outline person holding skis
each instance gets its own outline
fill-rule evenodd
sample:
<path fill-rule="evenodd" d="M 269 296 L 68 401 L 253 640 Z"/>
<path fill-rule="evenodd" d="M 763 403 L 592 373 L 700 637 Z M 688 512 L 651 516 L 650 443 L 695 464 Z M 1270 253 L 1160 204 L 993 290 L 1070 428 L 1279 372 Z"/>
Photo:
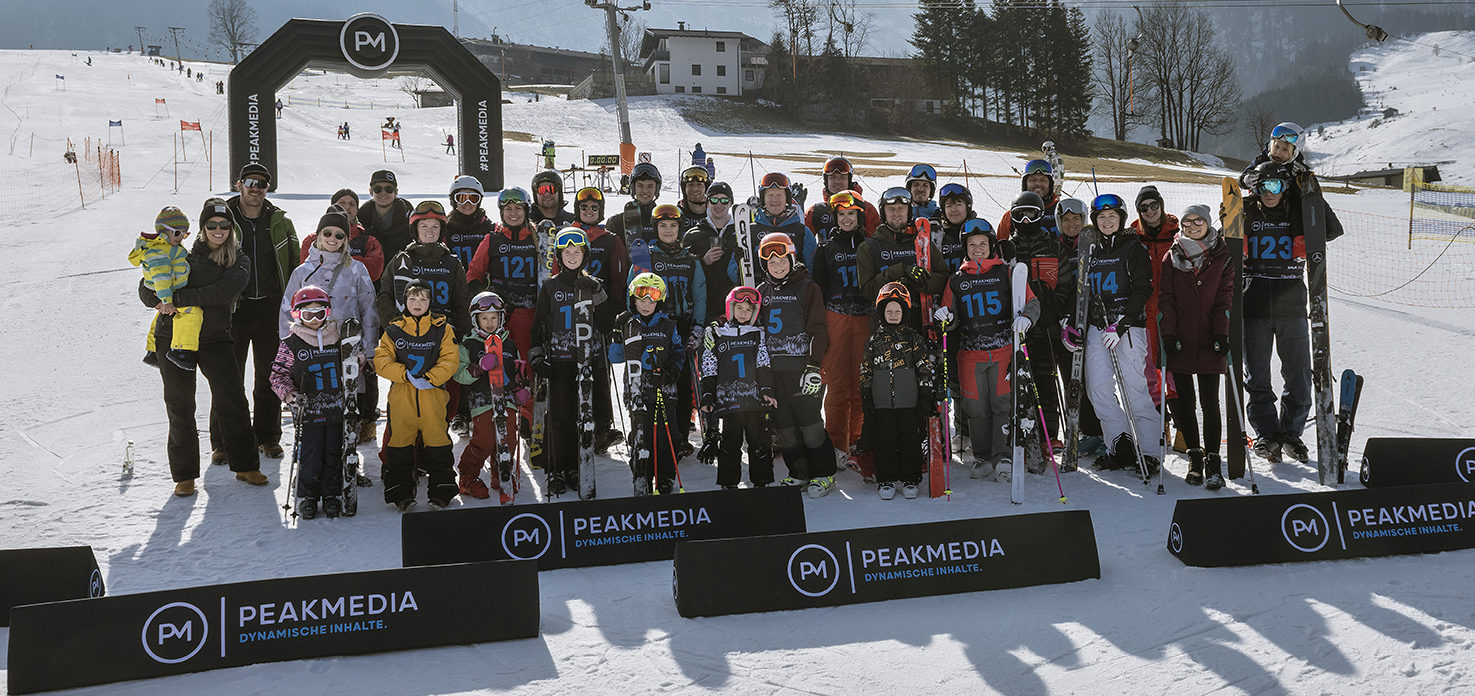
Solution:
<path fill-rule="evenodd" d="M 1184 482 L 1214 490 L 1224 486 L 1219 452 L 1222 430 L 1219 399 L 1219 377 L 1227 371 L 1226 355 L 1229 350 L 1229 316 L 1238 269 L 1231 267 L 1228 250 L 1219 230 L 1210 225 L 1210 209 L 1203 205 L 1189 206 L 1180 218 L 1182 227 L 1169 251 L 1162 257 L 1159 324 L 1169 372 L 1177 391 L 1170 413 L 1179 432 L 1184 435 L 1191 464 Z M 1195 387 L 1203 414 L 1202 439 L 1195 413 Z"/>
<path fill-rule="evenodd" d="M 754 212 L 752 230 L 753 238 L 761 240 L 771 233 L 783 233 L 791 239 L 798 253 L 797 258 L 807 266 L 812 262 L 817 244 L 815 235 L 804 225 L 800 208 L 794 197 L 793 188 L 788 177 L 781 173 L 773 172 L 767 174 L 760 180 L 759 187 L 760 207 Z M 728 270 L 731 281 L 741 282 L 737 260 L 735 256 Z M 760 283 L 766 279 L 766 269 L 760 260 L 755 269 L 756 280 Z"/>
<path fill-rule="evenodd" d="M 409 222 L 409 217 L 414 207 L 410 202 L 398 196 L 397 176 L 391 170 L 378 170 L 372 174 L 369 186 L 371 195 L 370 205 L 362 207 L 359 212 L 359 221 L 369 234 L 378 240 L 386 259 L 392 258 L 414 241 L 414 233 Z"/>
<path fill-rule="evenodd" d="M 824 186 L 821 199 L 809 208 L 805 216 L 805 224 L 822 243 L 838 224 L 838 211 L 827 204 L 835 194 L 848 192 L 861 193 L 861 187 L 854 179 L 852 166 L 848 159 L 841 157 L 832 157 L 825 162 L 823 168 Z M 864 215 L 861 221 L 865 237 L 869 237 L 875 230 L 880 221 L 879 214 L 874 206 L 858 197 L 856 200 L 864 207 Z"/>
<path fill-rule="evenodd" d="M 629 253 L 624 241 L 617 235 L 609 233 L 603 225 L 605 200 L 603 192 L 595 187 L 585 187 L 576 192 L 575 208 L 578 219 L 573 225 L 584 230 L 589 242 L 590 259 L 586 270 L 606 288 L 624 286 L 629 268 Z M 607 355 L 600 354 L 595 361 L 594 414 L 596 423 L 595 452 L 602 455 L 614 444 L 625 438 L 614 425 L 612 383 Z M 599 332 L 607 336 L 615 327 L 615 319 L 619 312 L 617 303 L 607 303 L 596 307 L 595 318 Z"/>
<path fill-rule="evenodd" d="M 859 193 L 846 190 L 830 196 L 826 205 L 836 219 L 835 227 L 816 251 L 811 277 L 821 290 L 825 311 L 826 333 L 830 341 L 821 361 L 821 375 L 826 386 L 824 400 L 825 428 L 838 456 L 855 456 L 864 421 L 859 384 L 859 363 L 869 337 L 870 303 L 864 300 L 859 285 L 857 263 L 860 247 L 865 238 L 863 224 L 866 211 Z"/>
<path fill-rule="evenodd" d="M 723 489 L 737 489 L 741 476 L 743 443 L 747 445 L 749 481 L 754 487 L 765 487 L 773 482 L 772 434 L 768 424 L 767 411 L 777 407 L 767 347 L 766 330 L 756 322 L 762 298 L 758 290 L 748 286 L 738 286 L 728 293 L 724 319 L 708 326 L 701 344 L 699 362 L 701 410 L 722 418 L 722 433 L 718 459 L 717 484 Z"/>
<path fill-rule="evenodd" d="M 873 452 L 878 496 L 885 501 L 893 499 L 900 485 L 904 499 L 914 499 L 919 495 L 924 465 L 923 444 L 926 438 L 921 428 L 924 417 L 935 406 L 932 394 L 935 359 L 928 340 L 919 333 L 906 315 L 914 311 L 910 292 L 901 282 L 889 282 L 879 291 L 876 302 L 877 324 L 864 349 L 859 368 L 860 389 L 865 419 L 864 441 L 867 449 Z"/>
<path fill-rule="evenodd" d="M 937 182 L 937 173 L 931 165 L 918 163 L 912 167 L 905 182 L 905 188 L 909 191 L 912 208 L 912 214 L 914 218 L 934 218 L 938 216 L 939 210 L 938 204 L 931 199 L 936 192 Z"/>
<path fill-rule="evenodd" d="M 698 223 L 684 231 L 682 242 L 692 253 L 700 259 L 708 290 L 705 317 L 717 317 L 725 313 L 724 303 L 727 294 L 734 286 L 734 280 L 728 276 L 728 268 L 737 249 L 735 220 L 731 214 L 735 196 L 730 185 L 722 181 L 714 181 L 708 188 L 706 195 L 707 205 L 706 214 Z"/>
<path fill-rule="evenodd" d="M 695 164 L 683 170 L 680 177 L 681 197 L 677 205 L 682 214 L 680 228 L 684 231 L 696 225 L 707 216 L 707 189 L 712 181 L 704 166 Z"/>
<path fill-rule="evenodd" d="M 654 236 L 654 227 L 651 216 L 662 185 L 662 178 L 657 166 L 648 162 L 641 162 L 633 168 L 629 176 L 629 188 L 634 206 L 629 204 L 609 217 L 605 224 L 606 229 L 622 238 L 628 247 L 638 238 L 649 244 Z M 626 218 L 627 213 L 631 216 L 628 226 Z"/>
<path fill-rule="evenodd" d="M 505 324 L 521 355 L 530 355 L 532 329 L 539 286 L 538 266 L 546 261 L 539 256 L 535 230 L 527 223 L 530 211 L 528 194 L 519 187 L 505 189 L 497 196 L 500 220 L 481 241 L 467 270 L 468 286 L 474 290 L 489 289 L 502 297 L 510 309 Z M 520 412 L 520 423 L 531 424 L 532 404 L 524 404 Z M 531 435 L 523 425 L 522 437 Z"/>
<path fill-rule="evenodd" d="M 531 189 L 535 205 L 531 209 L 529 217 L 532 224 L 536 224 L 545 220 L 551 221 L 557 229 L 573 223 L 577 217 L 565 210 L 563 183 L 561 175 L 555 170 L 542 170 L 534 175 L 531 182 Z"/>
<path fill-rule="evenodd" d="M 414 278 L 403 285 L 403 313 L 387 325 L 376 348 L 374 358 L 377 374 L 390 382 L 384 456 L 381 474 L 385 502 L 404 512 L 414 505 L 418 484 L 417 467 L 426 473 L 428 502 L 433 509 L 443 509 L 458 493 L 451 441 L 448 431 L 448 394 L 442 386 L 452 379 L 459 366 L 454 331 L 444 315 L 432 312 L 433 285 L 424 278 Z"/>
<path fill-rule="evenodd" d="M 183 212 L 174 206 L 166 206 L 157 214 L 153 230 L 141 233 L 128 257 L 131 264 L 142 268 L 144 285 L 154 292 L 160 302 L 160 310 L 154 315 L 147 334 L 145 363 L 158 366 L 155 337 L 158 323 L 169 320 L 173 325 L 170 347 L 164 352 L 165 358 L 181 369 L 191 371 L 196 369 L 203 310 L 197 307 L 176 308 L 172 302 L 174 289 L 185 286 L 189 280 L 188 251 L 182 244 L 189 232 L 189 221 Z"/>
<path fill-rule="evenodd" d="M 633 276 L 628 286 L 627 301 L 628 309 L 617 317 L 608 352 L 611 364 L 626 364 L 624 396 L 632 420 L 628 448 L 635 495 L 669 494 L 676 476 L 679 456 L 666 404 L 675 402 L 678 385 L 691 383 L 684 373 L 691 365 L 686 359 L 683 335 L 678 329 L 677 322 L 664 313 L 668 284 L 658 274 L 647 272 Z"/>
<path fill-rule="evenodd" d="M 595 307 L 605 302 L 606 296 L 600 283 L 586 272 L 589 259 L 589 243 L 582 229 L 570 226 L 558 231 L 552 247 L 559 264 L 556 274 L 539 289 L 532 328 L 532 346 L 528 354 L 529 366 L 541 377 L 549 380 L 548 399 L 549 404 L 571 405 L 578 402 L 579 362 L 584 359 L 579 344 L 581 340 L 599 340 L 597 333 L 583 339 L 575 322 L 578 301 L 591 301 Z M 578 419 L 589 418 L 593 414 L 577 413 L 577 409 L 551 408 L 547 411 L 548 422 L 544 424 L 544 447 L 552 452 L 546 455 L 547 496 L 556 500 L 570 488 L 580 489 Z"/>
<path fill-rule="evenodd" d="M 871 237 L 862 243 L 858 251 L 857 268 L 862 296 L 872 296 L 879 293 L 882 286 L 890 282 L 902 282 L 913 300 L 919 303 L 923 293 L 937 295 L 943 291 L 947 277 L 941 254 L 933 243 L 930 254 L 931 265 L 925 268 L 917 265 L 917 231 L 912 214 L 912 195 L 904 188 L 892 187 L 883 194 L 880 206 L 882 222 Z M 907 312 L 906 317 L 913 328 L 921 331 L 924 318 L 917 315 L 921 312 Z"/>
<path fill-rule="evenodd" d="M 1073 291 L 1076 280 L 1076 267 L 1069 264 L 1070 250 L 1059 240 L 1052 227 L 1046 227 L 1043 221 L 1047 211 L 1040 196 L 1032 191 L 1023 191 L 1016 198 L 1010 214 L 1012 256 L 1011 261 L 1028 264 L 1030 293 L 1040 300 L 1040 314 L 1026 338 L 1030 369 L 1039 397 L 1039 404 L 1044 414 L 1044 427 L 1053 440 L 1050 452 L 1059 447 L 1060 412 L 1057 356 L 1064 357 L 1068 353 L 1059 342 L 1059 333 L 1056 329 L 1061 318 L 1073 314 Z M 1044 461 L 1045 452 L 1030 451 L 1026 463 Z"/>
<path fill-rule="evenodd" d="M 1061 336 L 1068 350 L 1085 350 L 1085 387 L 1102 425 L 1104 439 L 1112 444 L 1110 456 L 1097 458 L 1098 468 L 1123 469 L 1145 466 L 1147 475 L 1156 471 L 1161 462 L 1146 453 L 1139 438 L 1156 440 L 1160 429 L 1159 417 L 1148 392 L 1145 372 L 1147 349 L 1144 309 L 1152 290 L 1152 278 L 1145 247 L 1137 236 L 1125 231 L 1126 207 L 1122 197 L 1110 193 L 1097 196 L 1091 204 L 1091 221 L 1100 234 L 1093 248 L 1088 269 L 1092 298 L 1085 334 L 1067 322 Z"/>
<path fill-rule="evenodd" d="M 652 215 L 656 228 L 657 237 L 651 249 L 653 271 L 661 278 L 666 288 L 662 303 L 663 313 L 675 322 L 681 337 L 692 337 L 695 329 L 706 324 L 706 279 L 699 260 L 681 242 L 682 211 L 675 205 L 663 204 L 656 207 Z M 677 390 L 677 399 L 672 403 L 676 413 L 682 416 L 676 419 L 676 456 L 682 460 L 695 450 L 689 442 L 689 435 L 693 427 L 690 417 L 695 407 L 693 365 L 685 363 L 669 376 Z M 636 270 L 631 269 L 631 282 L 635 280 Z"/>
<path fill-rule="evenodd" d="M 279 314 L 279 335 L 283 341 L 292 335 L 292 322 L 299 318 L 294 315 L 297 291 L 309 286 L 316 287 L 330 296 L 334 324 L 341 328 L 343 320 L 353 319 L 359 322 L 361 334 L 369 342 L 376 342 L 380 325 L 379 317 L 374 307 L 376 296 L 374 286 L 364 265 L 352 257 L 348 244 L 348 217 L 337 206 L 331 206 L 318 222 L 316 231 L 312 236 L 314 243 L 305 259 L 291 274 L 286 289 L 290 301 L 284 301 Z"/>
<path fill-rule="evenodd" d="M 836 455 L 821 418 L 823 380 L 820 367 L 828 347 L 828 338 L 822 288 L 812 281 L 806 269 L 797 263 L 797 251 L 787 233 L 775 232 L 765 236 L 759 244 L 758 257 L 769 277 L 757 287 L 762 297 L 761 310 L 767 329 L 766 341 L 770 360 L 773 389 L 778 405 L 772 415 L 773 428 L 789 474 L 782 481 L 783 485 L 805 486 L 808 497 L 815 499 L 825 496 L 834 485 Z"/>
<path fill-rule="evenodd" d="M 1053 167 L 1048 160 L 1038 159 L 1026 163 L 1021 179 L 1020 192 L 1032 192 L 1041 198 L 1043 212 L 1038 226 L 1053 232 L 1057 231 L 1056 222 L 1053 216 L 1058 200 L 1059 192 L 1054 190 Z M 999 239 L 1012 239 L 1012 207 L 1001 219 L 996 229 L 996 233 Z"/>
<path fill-rule="evenodd" d="M 382 274 L 386 259 L 377 239 L 368 234 L 357 218 L 359 207 L 359 198 L 353 190 L 345 188 L 338 191 L 330 199 L 331 205 L 336 206 L 342 211 L 349 223 L 348 249 L 352 257 L 364 265 L 372 282 L 377 285 Z M 305 263 L 316 240 L 316 232 L 303 237 L 300 258 Z"/>
<path fill-rule="evenodd" d="M 344 400 L 341 334 L 342 322 L 331 315 L 332 299 L 329 291 L 314 285 L 305 285 L 294 291 L 288 309 L 292 318 L 272 366 L 271 383 L 280 400 L 291 408 L 296 431 L 294 459 L 297 468 L 295 494 L 299 516 L 307 521 L 317 516 L 320 498 L 323 512 L 329 518 L 337 518 L 342 512 L 344 429 L 345 405 Z M 349 359 L 362 363 L 365 355 L 357 348 Z"/>
<path fill-rule="evenodd" d="M 458 462 L 458 490 L 461 495 L 479 499 L 489 499 L 491 489 L 498 490 L 500 504 L 512 504 L 518 489 L 515 464 L 501 471 L 502 462 L 493 462 L 490 490 L 480 477 L 481 468 L 500 447 L 508 453 L 509 463 L 516 462 L 516 408 L 530 397 L 516 364 L 521 361 L 515 343 L 503 325 L 507 305 L 495 292 L 485 291 L 470 300 L 469 311 L 474 329 L 463 337 L 458 347 L 459 365 L 454 380 L 462 385 L 469 402 L 470 438 Z M 491 337 L 498 339 L 493 344 L 500 347 L 500 355 L 487 349 Z M 505 430 L 498 430 L 497 416 L 500 409 Z"/>
<path fill-rule="evenodd" d="M 1030 287 L 1026 287 L 1026 305 L 1015 312 L 1011 282 L 1011 264 L 1000 258 L 991 227 L 981 218 L 963 224 L 962 237 L 969 256 L 957 272 L 950 276 L 935 318 L 949 332 L 958 348 L 956 363 L 963 411 L 969 421 L 970 442 L 974 459 L 969 476 L 976 479 L 1010 481 L 1013 471 L 1010 434 L 1014 418 L 1012 366 L 1014 333 L 1024 334 L 1042 318 L 1042 303 Z"/>
<path fill-rule="evenodd" d="M 1088 213 L 1086 203 L 1077 198 L 1064 198 L 1057 204 L 1055 212 L 1056 223 L 1060 233 L 1059 240 L 1069 251 L 1068 268 L 1079 269 L 1079 254 L 1087 252 L 1080 247 Z M 1077 411 L 1079 439 L 1075 446 L 1079 454 L 1094 457 L 1108 452 L 1102 438 L 1101 425 L 1089 398 L 1080 398 Z M 1072 284 L 1062 286 L 1069 295 L 1064 304 L 1068 310 L 1059 322 L 1062 328 L 1073 319 L 1077 299 Z M 1063 350 L 1055 355 L 1063 373 L 1070 361 Z M 1064 343 L 1057 343 L 1060 347 L 1065 348 Z M 1062 443 L 1068 447 L 1072 443 Z"/>

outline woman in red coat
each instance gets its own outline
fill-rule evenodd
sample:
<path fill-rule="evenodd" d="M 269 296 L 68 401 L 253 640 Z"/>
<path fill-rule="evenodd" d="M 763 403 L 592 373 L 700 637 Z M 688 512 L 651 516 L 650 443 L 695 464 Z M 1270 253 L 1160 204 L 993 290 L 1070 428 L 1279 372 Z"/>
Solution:
<path fill-rule="evenodd" d="M 1169 409 L 1189 448 L 1190 469 L 1184 481 L 1214 490 L 1224 486 L 1218 451 L 1222 430 L 1219 400 L 1219 378 L 1226 373 L 1228 318 L 1236 276 L 1220 231 L 1210 227 L 1210 209 L 1203 205 L 1189 206 L 1180 219 L 1181 229 L 1161 261 L 1160 330 L 1177 394 Z M 1202 445 L 1195 410 L 1195 390 L 1203 413 Z"/>

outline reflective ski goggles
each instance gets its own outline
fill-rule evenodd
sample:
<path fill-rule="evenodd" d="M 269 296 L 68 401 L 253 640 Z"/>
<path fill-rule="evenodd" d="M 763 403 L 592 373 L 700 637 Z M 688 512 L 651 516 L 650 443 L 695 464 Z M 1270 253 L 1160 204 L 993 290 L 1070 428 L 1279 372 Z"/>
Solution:
<path fill-rule="evenodd" d="M 772 188 L 787 189 L 790 184 L 788 177 L 781 173 L 774 172 L 765 175 L 760 181 L 759 190 L 761 192 Z"/>
<path fill-rule="evenodd" d="M 1294 145 L 1298 144 L 1299 139 L 1301 135 L 1299 131 L 1287 124 L 1282 124 L 1276 126 L 1271 132 L 1271 140 L 1281 140 Z"/>
<path fill-rule="evenodd" d="M 470 204 L 473 205 L 479 205 L 482 200 L 482 195 L 474 192 L 459 192 L 454 195 L 453 200 L 457 206 Z"/>
<path fill-rule="evenodd" d="M 638 285 L 631 288 L 631 295 L 638 299 L 642 298 L 657 302 L 662 302 L 665 298 L 665 293 L 661 288 L 654 285 Z"/>
<path fill-rule="evenodd" d="M 742 286 L 734 289 L 731 293 L 731 301 L 737 303 L 743 303 L 757 305 L 761 304 L 761 295 L 757 289 L 747 286 Z"/>
<path fill-rule="evenodd" d="M 936 182 L 937 178 L 936 170 L 931 165 L 923 164 L 916 164 L 911 169 L 908 175 L 908 181 L 918 179 L 924 179 L 931 182 Z"/>
<path fill-rule="evenodd" d="M 1276 195 L 1282 194 L 1287 187 L 1287 182 L 1280 179 L 1267 179 L 1260 181 L 1257 185 L 1257 190 L 1261 192 Z"/>
<path fill-rule="evenodd" d="M 670 204 L 663 204 L 655 207 L 652 213 L 652 221 L 665 220 L 672 220 L 679 221 L 682 217 L 680 209 L 676 205 Z"/>
<path fill-rule="evenodd" d="M 1010 214 L 1012 222 L 1019 223 L 1034 223 L 1041 219 L 1043 214 L 1040 208 L 1032 206 L 1021 206 L 1012 209 Z"/>
<path fill-rule="evenodd" d="M 706 183 L 710 182 L 710 177 L 704 167 L 694 165 L 684 170 L 680 177 L 680 182 L 684 185 L 693 181 L 698 181 Z"/>
<path fill-rule="evenodd" d="M 603 193 L 597 188 L 593 187 L 585 187 L 578 190 L 575 197 L 576 202 L 598 202 L 602 204 L 604 201 Z"/>
<path fill-rule="evenodd" d="M 825 175 L 836 174 L 852 174 L 852 165 L 848 160 L 842 157 L 835 157 L 826 161 L 823 171 Z"/>
<path fill-rule="evenodd" d="M 551 183 L 542 183 L 536 189 L 536 193 L 543 195 L 550 195 L 558 193 L 558 187 Z"/>
<path fill-rule="evenodd" d="M 960 236 L 964 238 L 974 234 L 986 234 L 993 235 L 994 231 L 992 227 L 986 220 L 976 218 L 965 221 L 962 228 Z"/>
<path fill-rule="evenodd" d="M 514 203 L 524 205 L 528 203 L 527 194 L 519 188 L 512 188 L 499 192 L 498 201 L 499 208 Z"/>
<path fill-rule="evenodd" d="M 417 205 L 414 210 L 414 215 L 419 215 L 432 214 L 440 216 L 443 218 L 445 214 L 443 206 L 437 201 L 431 200 L 426 200 Z"/>
<path fill-rule="evenodd" d="M 845 191 L 833 194 L 827 201 L 830 208 L 837 213 L 842 210 L 854 210 L 861 211 L 863 208 L 858 197 L 853 192 Z"/>
<path fill-rule="evenodd" d="M 1024 170 L 1024 175 L 1038 174 L 1053 175 L 1053 168 L 1047 160 L 1039 159 L 1035 159 L 1026 163 Z"/>
<path fill-rule="evenodd" d="M 783 256 L 790 256 L 793 252 L 793 247 L 792 242 L 776 240 L 761 244 L 757 253 L 760 260 L 767 261 L 773 258 Z"/>
<path fill-rule="evenodd" d="M 971 195 L 965 187 L 956 183 L 949 183 L 942 187 L 939 194 L 939 201 L 951 197 L 957 197 L 971 200 Z"/>
<path fill-rule="evenodd" d="M 331 315 L 331 308 L 324 306 L 322 307 L 312 307 L 293 310 L 292 314 L 295 319 L 302 321 L 324 321 Z"/>
<path fill-rule="evenodd" d="M 494 312 L 500 313 L 505 312 L 505 302 L 497 295 L 488 293 L 484 293 L 473 300 L 469 313 L 474 315 L 479 313 Z"/>
<path fill-rule="evenodd" d="M 566 227 L 558 232 L 554 241 L 554 248 L 560 250 L 571 245 L 587 247 L 587 237 L 581 229 L 573 227 Z"/>
<path fill-rule="evenodd" d="M 1073 213 L 1084 218 L 1086 217 L 1086 205 L 1083 201 L 1073 198 L 1067 198 L 1062 200 L 1057 204 L 1057 219 L 1067 213 Z"/>
<path fill-rule="evenodd" d="M 911 193 L 906 189 L 902 187 L 891 187 L 882 194 L 881 205 L 900 204 L 911 205 Z"/>
<path fill-rule="evenodd" d="M 911 297 L 910 293 L 904 285 L 898 282 L 890 282 L 883 286 L 877 296 L 875 305 L 879 306 L 883 301 L 891 299 L 896 299 L 902 302 L 907 308 L 911 308 Z"/>
<path fill-rule="evenodd" d="M 1110 193 L 1098 195 L 1092 200 L 1091 207 L 1092 212 L 1099 212 L 1110 209 L 1125 209 L 1125 202 L 1120 196 Z"/>

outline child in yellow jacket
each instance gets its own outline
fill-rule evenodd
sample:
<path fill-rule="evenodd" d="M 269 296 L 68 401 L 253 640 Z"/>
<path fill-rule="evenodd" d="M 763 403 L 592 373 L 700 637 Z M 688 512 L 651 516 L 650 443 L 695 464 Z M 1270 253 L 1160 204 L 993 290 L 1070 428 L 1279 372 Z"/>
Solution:
<path fill-rule="evenodd" d="M 415 477 L 417 438 L 421 441 L 417 459 L 429 478 L 427 494 L 432 509 L 443 509 L 458 493 L 447 414 L 448 393 L 443 386 L 453 378 L 459 366 L 459 355 L 454 333 L 444 315 L 430 313 L 431 287 L 425 280 L 417 279 L 409 282 L 405 291 L 405 312 L 386 327 L 375 352 L 374 364 L 379 376 L 392 382 L 387 399 L 388 412 L 385 439 L 385 459 L 382 473 L 385 501 L 404 511 L 414 505 L 418 481 Z"/>
<path fill-rule="evenodd" d="M 189 232 L 189 220 L 178 207 L 167 206 L 157 214 L 154 231 L 141 232 L 128 258 L 132 265 L 142 267 L 145 285 L 156 293 L 162 305 L 151 322 L 147 337 L 147 353 L 143 362 L 157 366 L 155 339 L 156 324 L 161 316 L 172 316 L 173 330 L 170 349 L 165 352 L 165 358 L 182 369 L 192 372 L 196 369 L 200 330 L 203 322 L 203 309 L 198 307 L 173 307 L 173 291 L 186 285 L 189 277 L 188 250 L 181 244 Z"/>

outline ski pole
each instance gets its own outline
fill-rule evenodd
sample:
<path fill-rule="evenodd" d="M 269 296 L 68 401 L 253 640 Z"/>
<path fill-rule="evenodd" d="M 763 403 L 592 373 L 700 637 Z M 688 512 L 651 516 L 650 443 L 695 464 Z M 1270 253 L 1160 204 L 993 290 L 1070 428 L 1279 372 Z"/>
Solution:
<path fill-rule="evenodd" d="M 952 459 L 951 444 L 951 417 L 949 412 L 950 398 L 950 385 L 948 377 L 948 354 L 947 339 L 948 321 L 940 321 L 942 352 L 941 358 L 942 368 L 943 410 L 942 417 L 943 439 L 946 456 L 944 469 L 945 493 L 949 502 L 951 498 L 950 472 Z"/>
<path fill-rule="evenodd" d="M 1040 420 L 1043 439 L 1057 482 L 1057 487 L 1060 493 L 1060 501 L 1063 505 L 1068 501 L 1064 492 L 1057 461 L 1055 459 L 1045 416 L 1035 381 L 1030 381 L 1031 390 L 1036 400 L 1037 410 Z M 1021 349 L 1025 359 L 1026 369 L 1032 373 L 1032 364 L 1027 347 L 1021 338 Z"/>
<path fill-rule="evenodd" d="M 1159 349 L 1160 404 L 1161 428 L 1162 437 L 1160 445 L 1160 453 L 1157 494 L 1161 495 L 1165 494 L 1163 479 L 1163 471 L 1165 467 L 1168 448 L 1167 437 L 1168 410 L 1169 406 L 1167 392 L 1168 388 L 1166 367 L 1167 357 L 1161 331 L 1161 326 L 1159 322 L 1158 340 Z M 1157 318 L 1160 323 L 1162 314 L 1158 313 Z"/>
<path fill-rule="evenodd" d="M 296 472 L 298 464 L 301 438 L 301 430 L 300 425 L 301 417 L 299 412 L 296 408 L 292 408 L 294 431 L 293 454 L 289 470 L 289 480 L 283 507 L 284 511 L 290 511 L 290 515 L 294 520 L 298 515 L 291 505 L 295 490 Z"/>
<path fill-rule="evenodd" d="M 679 471 L 679 464 L 676 459 L 674 447 L 674 442 L 672 439 L 669 426 L 669 419 L 665 409 L 662 388 L 656 387 L 656 394 L 657 410 L 660 414 L 661 421 L 668 441 L 668 447 L 672 456 L 672 460 L 679 493 L 684 493 L 684 484 L 682 483 Z M 655 490 L 659 493 L 658 481 Z M 654 455 L 651 460 L 656 461 Z"/>
<path fill-rule="evenodd" d="M 607 358 L 605 362 L 607 377 L 607 381 L 609 382 L 611 390 L 611 397 L 615 403 L 617 413 L 621 424 L 628 433 L 629 427 L 629 423 L 625 417 L 623 406 L 618 387 L 614 374 L 614 365 L 609 363 Z"/>
<path fill-rule="evenodd" d="M 1259 490 L 1254 478 L 1251 452 L 1252 448 L 1249 436 L 1249 430 L 1246 426 L 1239 380 L 1232 351 L 1226 351 L 1228 373 L 1227 377 L 1230 381 L 1230 391 L 1233 398 L 1236 421 L 1240 424 L 1244 441 L 1241 446 L 1245 449 L 1244 460 L 1252 494 L 1258 494 Z"/>

